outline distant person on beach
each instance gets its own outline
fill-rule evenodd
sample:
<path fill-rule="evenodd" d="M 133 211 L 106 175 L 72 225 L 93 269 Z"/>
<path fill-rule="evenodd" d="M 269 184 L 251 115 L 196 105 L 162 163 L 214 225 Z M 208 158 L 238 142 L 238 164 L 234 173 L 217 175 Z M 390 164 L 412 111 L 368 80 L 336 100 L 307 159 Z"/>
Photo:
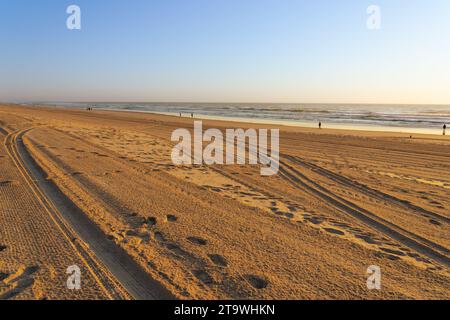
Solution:
<path fill-rule="evenodd" d="M 446 124 L 444 124 L 443 127 L 443 134 L 445 137 L 446 133 Z"/>
<path fill-rule="evenodd" d="M 194 118 L 194 114 L 192 112 L 191 114 L 191 118 Z"/>
<path fill-rule="evenodd" d="M 179 116 L 182 117 L 182 113 L 180 111 Z"/>
<path fill-rule="evenodd" d="M 320 121 L 318 125 L 319 127 L 320 130 L 322 126 L 322 123 Z"/>

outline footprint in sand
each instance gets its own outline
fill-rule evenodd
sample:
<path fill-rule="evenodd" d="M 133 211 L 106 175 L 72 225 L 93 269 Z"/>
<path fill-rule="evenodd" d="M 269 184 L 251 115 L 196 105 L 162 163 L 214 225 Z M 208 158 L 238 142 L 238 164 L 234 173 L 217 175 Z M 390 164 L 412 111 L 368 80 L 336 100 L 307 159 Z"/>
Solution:
<path fill-rule="evenodd" d="M 407 255 L 403 252 L 398 250 L 388 249 L 390 248 L 382 248 L 384 247 L 381 248 L 379 249 L 387 253 L 398 256 L 404 256 Z"/>
<path fill-rule="evenodd" d="M 148 241 L 150 239 L 150 235 L 148 231 L 144 228 L 139 228 L 137 229 L 131 230 L 127 230 L 125 233 L 125 235 L 131 237 L 138 238 L 144 241 Z"/>
<path fill-rule="evenodd" d="M 208 285 L 213 283 L 213 279 L 211 277 L 206 271 L 202 270 L 195 270 L 191 272 L 195 277 L 203 283 Z"/>
<path fill-rule="evenodd" d="M 166 221 L 169 222 L 176 222 L 178 220 L 177 216 L 169 214 L 169 215 L 166 216 Z"/>
<path fill-rule="evenodd" d="M 203 246 L 207 245 L 207 241 L 204 239 L 197 237 L 188 237 L 187 240 L 193 244 Z"/>
<path fill-rule="evenodd" d="M 244 278 L 248 281 L 250 285 L 256 289 L 263 289 L 267 287 L 269 282 L 261 277 L 254 275 L 245 275 Z"/>
<path fill-rule="evenodd" d="M 156 217 L 149 217 L 144 219 L 144 223 L 145 223 L 149 226 L 155 226 L 157 224 L 157 220 Z"/>
<path fill-rule="evenodd" d="M 364 241 L 369 244 L 372 244 L 377 245 L 381 243 L 372 238 L 372 236 L 363 234 L 356 234 L 355 237 Z"/>
<path fill-rule="evenodd" d="M 278 215 L 282 215 L 282 212 L 280 211 L 279 210 L 277 207 L 271 207 L 270 209 L 273 213 Z"/>
<path fill-rule="evenodd" d="M 0 181 L 0 187 L 7 186 L 18 186 L 19 184 L 19 182 L 15 180 L 6 180 L 4 181 Z"/>
<path fill-rule="evenodd" d="M 292 213 L 288 213 L 284 212 L 283 214 L 286 218 L 291 219 L 295 218 L 294 217 L 294 214 Z"/>
<path fill-rule="evenodd" d="M 208 254 L 209 259 L 216 265 L 222 267 L 227 267 L 228 263 L 226 259 L 222 256 L 217 254 Z"/>
<path fill-rule="evenodd" d="M 320 217 L 314 216 L 310 217 L 312 216 L 310 216 L 304 217 L 305 220 L 310 222 L 316 225 L 319 225 L 323 223 L 323 219 Z"/>
<path fill-rule="evenodd" d="M 331 228 L 324 228 L 325 231 L 329 233 L 337 235 L 341 235 L 342 236 L 346 234 L 343 231 Z"/>
<path fill-rule="evenodd" d="M 10 299 L 21 293 L 24 290 L 34 284 L 33 274 L 39 270 L 39 267 L 35 266 L 29 267 L 22 266 L 16 273 L 8 276 L 1 281 L 9 287 L 9 289 L 0 295 L 0 300 L 5 300 Z"/>
<path fill-rule="evenodd" d="M 350 225 L 346 223 L 344 223 L 338 222 L 334 220 L 330 220 L 334 226 L 345 228 L 350 228 Z"/>
<path fill-rule="evenodd" d="M 431 219 L 430 218 L 429 222 L 434 225 L 440 226 L 443 225 L 439 222 L 435 220 Z"/>
<path fill-rule="evenodd" d="M 154 240 L 158 242 L 165 242 L 165 238 L 163 234 L 161 232 L 157 231 L 154 231 L 152 235 Z"/>
<path fill-rule="evenodd" d="M 186 257 L 189 255 L 188 252 L 187 252 L 181 248 L 178 244 L 174 243 L 167 243 L 166 246 L 167 249 L 171 251 L 175 254 L 181 257 Z"/>
<path fill-rule="evenodd" d="M 290 212 L 285 212 L 280 210 L 278 207 L 274 206 L 269 208 L 273 213 L 279 216 L 283 216 L 289 219 L 292 219 L 296 216 L 292 213 Z"/>

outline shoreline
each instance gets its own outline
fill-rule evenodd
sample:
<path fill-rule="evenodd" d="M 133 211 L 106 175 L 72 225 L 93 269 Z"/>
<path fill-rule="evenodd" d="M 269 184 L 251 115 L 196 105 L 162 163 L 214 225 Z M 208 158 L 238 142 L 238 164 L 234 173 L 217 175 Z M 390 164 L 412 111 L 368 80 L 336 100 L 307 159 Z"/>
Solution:
<path fill-rule="evenodd" d="M 444 137 L 442 134 L 442 128 L 430 128 L 395 126 L 387 126 L 364 124 L 330 123 L 322 122 L 322 130 L 337 130 L 363 132 L 375 132 L 391 134 L 416 134 L 432 136 L 439 136 Z M 276 119 L 255 119 L 244 117 L 221 116 L 198 114 L 194 114 L 194 119 L 241 123 L 250 124 L 273 125 L 296 128 L 307 129 L 317 129 L 317 123 L 305 121 L 300 121 Z M 179 113 L 175 112 L 163 112 L 143 110 L 139 110 L 104 108 L 93 108 L 95 109 L 92 111 L 123 112 L 149 114 L 161 115 L 179 118 Z M 67 107 L 60 105 L 34 105 L 12 104 L 13 105 L 32 107 L 39 107 L 54 108 L 72 110 L 85 110 L 83 107 Z M 182 113 L 182 118 L 192 119 L 188 113 Z"/>
<path fill-rule="evenodd" d="M 198 114 L 191 118 L 186 112 L 181 118 L 177 113 L 152 111 L 113 109 L 103 108 L 95 108 L 90 112 L 118 112 L 127 114 L 142 114 L 164 116 L 176 119 L 180 119 L 189 120 L 189 119 L 210 121 L 224 123 L 230 122 L 233 123 L 240 123 L 246 125 L 255 124 L 269 126 L 275 125 L 283 127 L 285 129 L 307 131 L 314 130 L 314 132 L 333 133 L 337 134 L 342 133 L 346 134 L 351 133 L 357 135 L 393 135 L 403 137 L 407 137 L 413 134 L 418 135 L 423 138 L 433 138 L 438 140 L 449 141 L 450 131 L 446 136 L 442 135 L 442 128 L 433 129 L 419 128 L 397 127 L 382 126 L 335 124 L 322 123 L 322 129 L 318 129 L 316 123 L 283 120 L 255 119 L 235 117 L 211 116 Z M 52 105 L 34 105 L 12 104 L 2 104 L 5 105 L 16 106 L 28 108 L 43 108 L 63 110 L 82 111 L 86 111 L 83 107 L 68 107 Z"/>
<path fill-rule="evenodd" d="M 435 135 L 439 135 L 439 129 L 442 136 L 442 129 L 413 128 L 409 127 L 396 127 L 372 125 L 344 124 L 346 123 L 326 123 L 322 122 L 322 129 L 343 130 L 372 132 L 395 133 L 416 134 Z M 307 129 L 317 129 L 317 123 L 298 121 L 294 121 L 274 119 L 256 119 L 254 120 L 250 118 L 240 117 L 212 116 L 199 114 L 192 119 L 223 121 L 252 124 L 277 125 L 287 127 L 303 128 Z M 131 110 L 116 110 L 103 108 L 96 110 L 109 111 L 120 111 L 129 112 L 146 113 L 178 117 L 176 113 L 147 111 Z M 183 115 L 182 118 L 189 118 L 191 117 Z"/>

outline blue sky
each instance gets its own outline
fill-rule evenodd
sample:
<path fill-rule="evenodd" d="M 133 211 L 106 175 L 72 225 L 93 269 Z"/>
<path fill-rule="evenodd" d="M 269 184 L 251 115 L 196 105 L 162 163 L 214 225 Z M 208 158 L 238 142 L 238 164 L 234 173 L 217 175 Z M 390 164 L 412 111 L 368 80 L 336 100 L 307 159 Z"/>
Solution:
<path fill-rule="evenodd" d="M 421 0 L 314 0 L 117 0 L 0 0 L 0 101 L 184 101 L 227 102 L 317 102 L 450 104 L 450 0 L 425 1 Z M 66 28 L 66 8 L 72 4 L 80 5 L 82 14 L 82 29 L 71 31 Z M 367 6 L 375 4 L 381 8 L 381 30 L 371 32 L 366 28 Z"/>

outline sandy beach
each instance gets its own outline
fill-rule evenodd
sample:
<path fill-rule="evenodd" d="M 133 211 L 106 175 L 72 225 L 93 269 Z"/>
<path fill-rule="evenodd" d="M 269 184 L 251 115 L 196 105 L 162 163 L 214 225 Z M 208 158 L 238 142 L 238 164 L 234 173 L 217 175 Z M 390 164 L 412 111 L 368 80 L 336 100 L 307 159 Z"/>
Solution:
<path fill-rule="evenodd" d="M 0 152 L 0 299 L 282 299 L 291 300 L 314 299 L 450 299 L 449 257 L 450 237 L 450 136 L 360 131 L 280 126 L 280 168 L 278 174 L 268 177 L 260 176 L 259 166 L 219 165 L 174 166 L 171 159 L 171 133 L 178 128 L 193 128 L 192 118 L 130 112 L 74 110 L 55 108 L 0 105 L 0 135 L 3 141 Z M 273 128 L 274 125 L 203 120 L 204 128 Z M 66 268 L 72 265 L 80 266 L 83 276 L 82 289 L 74 291 L 66 288 Z M 382 290 L 368 290 L 366 269 L 372 265 L 380 266 L 382 273 Z"/>

